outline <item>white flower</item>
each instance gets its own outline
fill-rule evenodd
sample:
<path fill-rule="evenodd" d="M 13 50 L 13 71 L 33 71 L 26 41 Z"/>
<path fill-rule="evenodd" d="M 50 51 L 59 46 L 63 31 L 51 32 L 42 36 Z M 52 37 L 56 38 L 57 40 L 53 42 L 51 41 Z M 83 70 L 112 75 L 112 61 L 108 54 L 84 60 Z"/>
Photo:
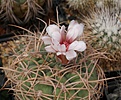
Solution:
<path fill-rule="evenodd" d="M 54 25 L 56 24 L 50 25 L 48 26 L 46 30 L 49 36 L 43 36 L 42 39 L 43 40 L 45 45 L 49 45 L 45 47 L 45 48 L 47 52 L 56 53 L 57 56 L 62 55 L 64 55 L 65 56 L 67 60 L 71 60 L 77 56 L 76 52 L 74 51 L 78 51 L 81 52 L 85 50 L 86 48 L 86 44 L 82 41 L 77 41 L 78 37 L 80 37 L 82 35 L 84 26 L 83 24 L 80 24 L 73 20 L 72 20 L 69 25 L 68 30 L 67 28 L 67 32 L 66 32 L 64 24 L 60 29 L 57 25 Z"/>

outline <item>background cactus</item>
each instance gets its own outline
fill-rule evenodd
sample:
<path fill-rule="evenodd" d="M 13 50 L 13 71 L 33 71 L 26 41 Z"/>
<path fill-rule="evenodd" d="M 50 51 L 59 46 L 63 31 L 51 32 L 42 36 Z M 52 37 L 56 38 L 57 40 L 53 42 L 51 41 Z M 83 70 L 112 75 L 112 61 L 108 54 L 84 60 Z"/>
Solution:
<path fill-rule="evenodd" d="M 69 16 L 71 17 L 74 16 L 72 17 L 79 21 L 83 21 L 83 19 L 87 16 L 88 16 L 93 12 L 91 11 L 96 11 L 98 9 L 102 9 L 104 7 L 108 7 L 112 8 L 117 6 L 120 7 L 121 7 L 121 1 L 119 0 L 65 0 L 67 1 L 67 5 L 69 6 L 65 7 L 62 7 L 66 10 L 65 11 L 68 15 Z"/>
<path fill-rule="evenodd" d="M 86 26 L 86 29 L 84 29 L 88 32 L 86 32 L 88 39 L 89 43 L 96 49 L 100 49 L 100 51 L 107 52 L 108 54 L 107 56 L 112 59 L 114 60 L 110 62 L 108 59 L 108 61 L 104 60 L 102 65 L 102 63 L 101 62 L 101 66 L 103 66 L 105 70 L 107 65 L 110 70 L 112 66 L 114 70 L 120 67 L 120 61 L 121 49 L 120 45 L 121 45 L 121 14 L 120 9 L 121 9 L 119 5 L 115 2 L 114 3 L 113 3 L 109 7 L 105 6 L 101 8 L 91 12 L 89 16 L 86 16 L 84 20 L 83 20 Z M 105 61 L 105 65 L 104 63 Z"/>
<path fill-rule="evenodd" d="M 116 51 L 121 49 L 120 45 L 121 43 L 121 25 L 120 18 L 121 14 L 119 10 L 116 14 L 114 11 L 116 10 L 112 8 L 104 8 L 106 9 L 102 9 L 101 11 L 95 13 L 94 11 L 91 15 L 91 18 L 88 17 L 85 21 L 87 24 L 86 24 L 88 27 L 88 29 L 91 29 L 91 34 L 89 35 L 93 37 L 91 37 L 93 42 L 92 43 L 93 46 L 96 47 L 100 47 L 109 51 L 110 52 L 118 52 Z"/>
<path fill-rule="evenodd" d="M 18 40 L 13 40 L 15 41 L 12 40 L 0 43 L 0 57 L 2 60 L 2 62 L 4 66 L 7 65 L 8 59 L 10 55 L 11 57 L 14 53 L 14 49 L 15 49 L 22 52 L 23 51 L 25 50 L 22 49 L 24 45 L 25 44 L 27 39 L 22 37 L 20 39 L 20 36 Z M 18 45 L 19 45 L 19 46 L 18 47 Z M 10 59 L 9 58 L 9 60 L 10 60 Z M 11 60 L 12 60 L 12 59 L 11 58 Z"/>
<path fill-rule="evenodd" d="M 65 12 L 67 12 L 69 16 L 72 16 L 76 18 L 77 19 L 79 18 L 80 19 L 83 18 L 84 15 L 89 15 L 87 14 L 91 11 L 89 10 L 93 10 L 95 8 L 95 4 L 97 0 L 65 0 L 67 1 L 66 5 L 67 3 L 67 7 L 64 6 Z M 81 20 L 78 20 L 78 22 L 79 21 Z"/>
<path fill-rule="evenodd" d="M 90 6 L 90 8 L 93 4 L 94 6 L 95 0 L 67 0 L 68 5 L 74 9 L 79 9 L 84 8 L 85 10 L 85 8 Z"/>
<path fill-rule="evenodd" d="M 24 37 L 27 38 L 26 42 L 18 45 L 21 49 L 14 49 L 14 55 L 9 58 L 14 60 L 9 60 L 9 61 L 8 65 L 4 66 L 3 68 L 8 79 L 8 80 L 11 84 L 11 89 L 9 90 L 13 90 L 15 94 L 15 99 L 18 100 L 28 100 L 26 99 L 33 100 L 37 99 L 40 100 L 69 100 L 67 99 L 74 100 L 78 100 L 83 99 L 85 100 L 96 99 L 100 97 L 102 88 L 104 84 L 104 83 L 103 79 L 102 81 L 100 80 L 104 78 L 104 74 L 100 67 L 96 65 L 96 62 L 85 56 L 83 59 L 84 54 L 80 53 L 79 55 L 80 55 L 76 63 L 77 64 L 70 64 L 66 66 L 65 66 L 60 63 L 56 61 L 56 59 L 55 55 L 47 53 L 44 49 L 44 47 L 43 43 L 41 39 L 42 33 L 41 34 L 31 33 L 32 34 Z"/>
<path fill-rule="evenodd" d="M 20 23 L 18 24 L 26 23 L 31 19 L 35 18 L 35 17 L 40 15 L 41 14 L 45 15 L 44 14 L 44 9 L 42 8 L 45 2 L 45 0 L 0 0 L 0 16 L 1 20 L 6 21 L 4 22 Z"/>
<path fill-rule="evenodd" d="M 89 8 L 88 7 L 94 6 L 95 7 L 102 7 L 103 6 L 114 5 L 114 3 L 117 3 L 119 6 L 121 1 L 119 0 L 66 0 L 68 4 L 71 8 L 79 10 L 83 8 L 85 8 L 83 10 L 87 9 L 87 7 L 89 11 Z"/>

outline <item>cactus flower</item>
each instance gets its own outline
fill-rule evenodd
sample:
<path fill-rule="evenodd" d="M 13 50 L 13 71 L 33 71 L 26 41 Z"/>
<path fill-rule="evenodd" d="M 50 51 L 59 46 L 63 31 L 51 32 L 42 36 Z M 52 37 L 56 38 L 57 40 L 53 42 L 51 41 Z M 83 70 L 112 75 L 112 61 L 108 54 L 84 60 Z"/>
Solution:
<path fill-rule="evenodd" d="M 48 26 L 46 30 L 49 36 L 43 36 L 42 39 L 43 40 L 45 45 L 48 45 L 45 48 L 46 51 L 52 53 L 56 53 L 57 56 L 61 61 L 62 62 L 66 60 L 69 61 L 76 57 L 77 55 L 76 51 L 82 52 L 83 51 L 86 49 L 86 45 L 84 41 L 78 41 L 78 38 L 82 35 L 84 26 L 83 24 L 80 24 L 76 21 L 72 20 L 69 25 L 67 31 L 65 30 L 65 26 L 63 25 L 60 29 L 57 25 L 53 24 Z"/>

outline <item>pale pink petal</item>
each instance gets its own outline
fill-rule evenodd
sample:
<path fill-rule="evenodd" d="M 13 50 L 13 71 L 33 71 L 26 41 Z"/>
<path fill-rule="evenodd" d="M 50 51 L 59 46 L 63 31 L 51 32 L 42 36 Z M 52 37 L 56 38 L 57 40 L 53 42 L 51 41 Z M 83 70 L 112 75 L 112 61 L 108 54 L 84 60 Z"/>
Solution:
<path fill-rule="evenodd" d="M 76 32 L 77 30 L 73 28 L 74 29 L 70 29 L 67 33 L 66 38 L 67 41 L 72 42 L 78 37 L 78 33 Z"/>
<path fill-rule="evenodd" d="M 82 35 L 84 26 L 83 24 L 75 24 L 73 27 L 68 30 L 67 34 L 66 39 L 72 42 L 73 41 L 78 38 L 78 37 Z"/>
<path fill-rule="evenodd" d="M 66 46 L 63 44 L 58 46 L 58 51 L 63 52 L 67 51 L 66 50 Z"/>
<path fill-rule="evenodd" d="M 57 41 L 60 42 L 61 38 L 61 34 L 60 33 L 56 31 L 57 32 L 53 32 L 52 36 L 52 40 L 53 39 Z"/>
<path fill-rule="evenodd" d="M 79 31 L 78 37 L 82 35 L 83 33 L 84 28 L 84 24 L 80 23 L 79 26 L 76 27 L 79 28 L 78 33 Z"/>
<path fill-rule="evenodd" d="M 56 42 L 55 42 L 51 45 L 52 47 L 55 51 L 58 51 L 58 48 L 60 44 Z"/>
<path fill-rule="evenodd" d="M 69 45 L 68 51 L 69 50 L 75 50 L 80 51 L 80 52 L 85 50 L 86 48 L 86 44 L 82 41 L 75 41 L 73 42 Z"/>
<path fill-rule="evenodd" d="M 56 53 L 56 49 L 55 51 L 54 48 L 51 46 L 46 46 L 45 49 L 46 51 L 52 53 Z"/>
<path fill-rule="evenodd" d="M 51 37 L 52 41 L 52 44 L 55 45 L 59 45 L 60 43 L 60 42 L 52 38 Z"/>
<path fill-rule="evenodd" d="M 51 45 L 54 50 L 58 51 L 58 46 L 59 48 L 60 44 L 57 40 L 53 39 L 52 40 L 52 45 Z"/>
<path fill-rule="evenodd" d="M 66 53 L 66 58 L 69 60 L 71 60 L 77 56 L 76 52 L 72 50 L 68 51 Z"/>
<path fill-rule="evenodd" d="M 62 45 L 58 44 L 55 44 L 51 45 L 52 47 L 57 53 L 55 54 L 60 55 L 62 54 L 65 55 L 66 49 L 65 45 L 63 43 Z"/>
<path fill-rule="evenodd" d="M 65 26 L 63 25 L 60 30 L 61 37 L 61 41 L 60 42 L 64 40 L 65 40 L 66 37 Z"/>
<path fill-rule="evenodd" d="M 52 40 L 52 46 L 57 52 L 58 50 L 58 46 L 60 46 L 60 44 L 57 40 L 53 39 Z"/>
<path fill-rule="evenodd" d="M 65 26 L 63 25 L 60 30 L 60 33 L 64 33 L 65 35 Z"/>
<path fill-rule="evenodd" d="M 57 54 L 56 52 L 57 56 L 62 55 L 66 55 L 66 53 L 64 52 L 57 52 Z"/>
<path fill-rule="evenodd" d="M 57 53 L 55 54 L 60 55 L 62 54 L 65 55 L 66 50 L 66 46 L 64 44 L 60 45 L 61 44 L 57 45 L 53 45 L 53 48 L 56 49 Z"/>
<path fill-rule="evenodd" d="M 84 41 L 80 41 L 79 40 L 78 45 L 77 44 L 74 50 L 80 51 L 81 52 L 85 50 L 86 49 L 86 45 Z"/>
<path fill-rule="evenodd" d="M 73 41 L 75 42 L 72 42 L 69 46 L 68 50 L 74 50 L 77 45 L 78 45 L 78 41 Z"/>
<path fill-rule="evenodd" d="M 47 36 L 43 36 L 42 39 L 45 45 L 49 44 L 53 43 L 52 42 L 51 38 Z"/>
<path fill-rule="evenodd" d="M 78 21 L 72 20 L 69 25 L 68 28 L 68 30 L 72 28 L 73 28 L 74 25 L 79 23 L 76 22 Z"/>
<path fill-rule="evenodd" d="M 50 25 L 46 28 L 46 30 L 49 36 L 52 36 L 53 32 L 59 32 L 60 30 L 58 26 L 54 24 Z"/>
<path fill-rule="evenodd" d="M 57 52 L 56 54 L 57 56 L 62 55 L 62 52 Z"/>

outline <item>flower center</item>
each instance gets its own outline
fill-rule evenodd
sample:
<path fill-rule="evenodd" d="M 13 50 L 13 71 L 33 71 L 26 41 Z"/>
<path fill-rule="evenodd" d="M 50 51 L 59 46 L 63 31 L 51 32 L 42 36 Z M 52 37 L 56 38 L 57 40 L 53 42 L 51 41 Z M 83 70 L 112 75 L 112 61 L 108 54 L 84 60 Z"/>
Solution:
<path fill-rule="evenodd" d="M 68 50 L 70 43 L 69 43 L 66 41 L 64 41 L 63 44 L 65 44 L 66 48 L 66 50 Z"/>

